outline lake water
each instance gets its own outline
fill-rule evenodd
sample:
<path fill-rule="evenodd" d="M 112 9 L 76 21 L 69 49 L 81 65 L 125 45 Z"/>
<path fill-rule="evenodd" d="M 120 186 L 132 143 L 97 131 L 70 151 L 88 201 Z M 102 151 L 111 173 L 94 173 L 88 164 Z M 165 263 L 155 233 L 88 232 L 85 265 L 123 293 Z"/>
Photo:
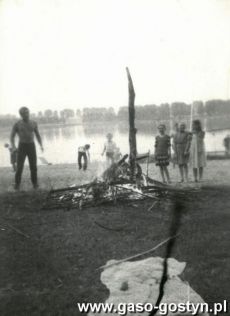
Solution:
<path fill-rule="evenodd" d="M 128 128 L 124 124 L 123 126 L 112 122 L 113 123 L 100 124 L 93 123 L 90 125 L 79 126 L 49 127 L 40 126 L 40 132 L 42 136 L 45 150 L 42 154 L 39 148 L 37 149 L 38 157 L 42 156 L 48 161 L 52 163 L 75 163 L 77 160 L 77 147 L 89 143 L 91 146 L 91 160 L 106 159 L 101 157 L 101 154 L 105 140 L 105 136 L 108 132 L 112 132 L 114 136 L 114 140 L 119 147 L 122 154 L 129 153 L 128 138 Z M 139 154 L 149 151 L 153 152 L 154 148 L 154 138 L 156 131 L 152 131 L 151 126 L 144 125 L 138 128 L 137 139 L 137 146 Z M 206 151 L 220 151 L 224 150 L 223 143 L 223 138 L 228 134 L 230 134 L 230 130 L 221 130 L 223 131 L 211 132 L 207 132 L 205 137 Z M 8 150 L 4 146 L 5 143 L 9 143 L 9 138 L 10 130 L 3 129 L 0 134 L 0 166 L 9 166 L 10 164 Z"/>

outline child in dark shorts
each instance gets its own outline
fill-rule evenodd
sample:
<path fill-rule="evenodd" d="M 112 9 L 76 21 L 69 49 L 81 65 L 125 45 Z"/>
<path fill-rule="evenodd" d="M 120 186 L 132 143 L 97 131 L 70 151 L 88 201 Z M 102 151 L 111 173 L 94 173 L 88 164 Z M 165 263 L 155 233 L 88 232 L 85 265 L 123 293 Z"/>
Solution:
<path fill-rule="evenodd" d="M 156 136 L 155 141 L 155 156 L 156 166 L 159 166 L 162 179 L 165 184 L 166 182 L 166 178 L 168 183 L 171 183 L 170 178 L 167 166 L 168 167 L 171 156 L 171 149 L 170 136 L 165 134 L 166 128 L 165 124 L 160 124 L 158 127 L 159 135 Z"/>
<path fill-rule="evenodd" d="M 7 142 L 4 146 L 6 149 L 7 147 L 10 153 L 10 162 L 13 168 L 13 171 L 16 172 L 17 164 L 17 150 L 13 150 Z"/>

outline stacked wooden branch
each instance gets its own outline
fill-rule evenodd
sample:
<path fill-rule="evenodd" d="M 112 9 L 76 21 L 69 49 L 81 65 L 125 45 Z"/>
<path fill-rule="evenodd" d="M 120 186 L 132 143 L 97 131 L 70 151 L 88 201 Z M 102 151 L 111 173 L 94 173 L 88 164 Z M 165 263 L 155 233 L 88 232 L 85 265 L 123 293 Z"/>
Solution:
<path fill-rule="evenodd" d="M 171 200 L 175 198 L 184 200 L 188 200 L 188 190 L 179 190 L 152 179 L 143 174 L 140 167 L 137 168 L 136 182 L 130 181 L 130 165 L 125 161 L 128 156 L 124 156 L 119 162 L 114 164 L 105 171 L 102 176 L 89 183 L 83 185 L 79 185 L 53 190 L 50 191 L 43 207 L 45 209 L 52 209 L 65 208 L 63 209 L 77 208 L 81 209 L 83 208 L 95 206 L 108 203 L 112 204 L 120 202 L 125 203 L 125 202 L 146 200 L 146 199 L 158 201 L 159 200 Z"/>
<path fill-rule="evenodd" d="M 45 203 L 44 207 L 45 209 L 68 208 L 73 208 L 73 207 L 81 209 L 83 207 L 95 206 L 106 203 L 114 203 L 119 201 L 123 201 L 140 200 L 149 197 L 147 194 L 143 194 L 142 190 L 138 189 L 135 185 L 131 183 L 127 183 L 109 184 L 105 182 L 98 181 L 94 181 L 86 185 L 71 187 L 73 188 L 66 188 L 55 190 L 50 191 Z M 151 196 L 155 195 L 151 193 Z"/>

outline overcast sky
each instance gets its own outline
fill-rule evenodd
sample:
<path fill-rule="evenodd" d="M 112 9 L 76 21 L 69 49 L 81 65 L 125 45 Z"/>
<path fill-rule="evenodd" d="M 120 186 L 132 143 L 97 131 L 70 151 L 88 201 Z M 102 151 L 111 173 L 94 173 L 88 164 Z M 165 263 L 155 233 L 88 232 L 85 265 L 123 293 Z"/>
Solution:
<path fill-rule="evenodd" d="M 59 110 L 64 107 L 79 108 L 86 106 L 111 106 L 118 107 L 127 104 L 127 83 L 125 67 L 129 66 L 136 92 L 136 104 L 159 104 L 164 102 L 202 100 L 217 98 L 230 98 L 230 0 L 32 0 L 0 0 L 0 113 L 16 113 L 18 108 L 23 105 L 29 106 L 33 112 L 50 108 Z"/>

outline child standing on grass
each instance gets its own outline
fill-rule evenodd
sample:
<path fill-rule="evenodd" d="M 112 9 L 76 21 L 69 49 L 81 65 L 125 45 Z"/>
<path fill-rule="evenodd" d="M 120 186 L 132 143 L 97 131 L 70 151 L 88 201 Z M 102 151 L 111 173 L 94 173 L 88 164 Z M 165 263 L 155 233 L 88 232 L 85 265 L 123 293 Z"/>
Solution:
<path fill-rule="evenodd" d="M 178 133 L 179 129 L 179 124 L 177 123 L 175 123 L 173 129 L 173 133 L 171 135 L 171 139 L 173 140 L 175 135 Z M 176 164 L 176 156 L 175 149 L 173 146 L 173 151 L 172 158 L 173 168 L 175 168 Z"/>
<path fill-rule="evenodd" d="M 168 183 L 171 183 L 170 178 L 168 170 L 169 161 L 171 157 L 171 149 L 170 136 L 165 134 L 166 130 L 166 126 L 164 124 L 160 124 L 158 127 L 159 135 L 156 136 L 155 141 L 155 154 L 156 166 L 159 166 L 161 175 L 164 184 L 165 182 L 166 184 L 166 178 Z"/>
<path fill-rule="evenodd" d="M 189 154 L 189 150 L 191 138 L 191 134 L 187 131 L 186 130 L 186 125 L 183 123 L 181 123 L 177 132 L 174 136 L 173 139 L 173 147 L 175 155 L 175 161 L 177 165 L 178 163 L 181 180 L 180 179 L 180 183 L 184 182 L 184 178 L 188 183 L 188 168 Z"/>
<path fill-rule="evenodd" d="M 225 148 L 225 153 L 226 155 L 230 155 L 230 135 L 229 134 L 224 138 L 223 143 L 223 144 Z"/>
<path fill-rule="evenodd" d="M 104 145 L 103 151 L 102 154 L 103 157 L 104 153 L 106 154 L 106 158 L 107 166 L 109 166 L 113 164 L 114 162 L 114 157 L 116 149 L 116 144 L 113 140 L 113 135 L 110 133 L 109 132 L 106 136 L 107 140 Z"/>
<path fill-rule="evenodd" d="M 192 137 L 190 149 L 190 156 L 191 164 L 193 168 L 193 173 L 195 182 L 201 181 L 203 177 L 203 170 L 206 165 L 206 159 L 205 146 L 204 141 L 205 133 L 202 129 L 201 122 L 198 120 L 194 120 L 192 124 Z"/>
<path fill-rule="evenodd" d="M 10 146 L 7 142 L 4 146 L 6 149 L 7 147 L 10 153 L 10 161 L 13 168 L 13 171 L 16 172 L 17 164 L 17 149 L 13 150 L 12 146 L 11 148 Z"/>

